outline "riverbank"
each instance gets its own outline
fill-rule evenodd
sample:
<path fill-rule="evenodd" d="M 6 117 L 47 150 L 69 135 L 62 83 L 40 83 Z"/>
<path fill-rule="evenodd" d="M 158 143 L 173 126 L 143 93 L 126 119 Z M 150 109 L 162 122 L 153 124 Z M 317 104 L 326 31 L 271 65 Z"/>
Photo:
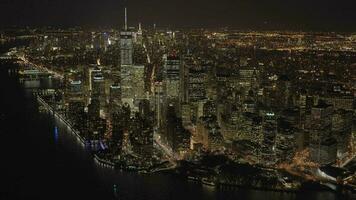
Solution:
<path fill-rule="evenodd" d="M 38 94 L 36 94 L 36 98 L 38 102 L 54 116 L 66 125 L 83 147 L 90 147 L 90 140 L 87 139 L 82 136 L 81 135 L 79 131 L 74 129 L 72 125 L 66 120 L 64 116 L 55 111 L 55 109 L 51 106 Z M 94 160 L 98 165 L 112 169 L 115 169 L 115 165 L 114 163 L 110 161 L 100 157 L 98 154 L 94 153 L 93 154 L 93 158 Z"/>
<path fill-rule="evenodd" d="M 212 188 L 220 189 L 225 188 L 242 188 L 268 191 L 289 192 L 299 192 L 303 189 L 308 190 L 308 187 L 304 187 L 303 183 L 283 184 L 276 181 L 268 183 L 255 182 L 251 184 L 247 184 L 242 181 L 222 181 L 219 177 L 209 178 L 209 176 L 205 176 L 183 175 L 186 173 L 178 173 L 179 176 L 185 176 L 187 181 L 193 181 L 202 185 Z M 41 96 L 37 94 L 36 97 L 37 101 L 53 115 L 67 126 L 71 132 L 79 142 L 82 146 L 86 148 L 91 146 L 90 141 L 82 136 L 78 130 L 75 130 L 68 120 L 64 116 L 59 113 L 55 111 L 55 109 L 46 102 Z M 108 168 L 113 170 L 117 170 L 130 172 L 149 174 L 151 170 L 145 168 L 143 169 L 135 168 L 128 166 L 116 165 L 115 163 L 100 156 L 100 154 L 92 153 L 92 157 L 96 164 L 102 167 Z M 322 186 L 321 184 L 312 183 L 308 183 L 309 185 L 313 185 L 313 190 L 317 189 L 321 191 L 330 191 L 335 192 L 335 191 Z M 259 177 L 254 177 L 257 179 Z"/>

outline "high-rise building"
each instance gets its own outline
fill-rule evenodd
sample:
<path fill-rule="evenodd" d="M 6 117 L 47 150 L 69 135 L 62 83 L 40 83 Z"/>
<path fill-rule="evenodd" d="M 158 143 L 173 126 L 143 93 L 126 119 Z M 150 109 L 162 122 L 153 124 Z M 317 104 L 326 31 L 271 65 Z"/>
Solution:
<path fill-rule="evenodd" d="M 100 109 L 103 110 L 106 105 L 106 94 L 105 89 L 106 91 L 105 85 L 105 81 L 104 76 L 100 73 L 94 73 L 92 77 L 92 98 L 98 98 L 98 99 L 100 102 Z"/>
<path fill-rule="evenodd" d="M 276 114 L 273 112 L 267 112 L 263 115 L 262 124 L 263 139 L 262 143 L 261 156 L 262 162 L 263 162 L 268 165 L 273 164 L 276 162 L 275 141 L 278 126 L 277 123 L 277 119 L 278 121 Z"/>
<path fill-rule="evenodd" d="M 165 56 L 164 59 L 165 63 L 164 67 L 163 80 L 164 80 L 165 92 L 167 99 L 174 100 L 178 100 L 178 99 L 180 92 L 180 65 L 180 61 L 179 57 L 172 55 L 170 56 Z"/>
<path fill-rule="evenodd" d="M 99 118 L 100 118 L 100 103 L 99 99 L 94 97 L 95 98 L 92 98 L 90 103 L 88 107 L 88 109 L 89 121 L 93 122 L 94 121 Z"/>
<path fill-rule="evenodd" d="M 163 104 L 163 89 L 162 82 L 155 82 L 154 89 L 154 102 L 155 120 L 155 126 L 159 132 L 162 127 L 163 127 L 163 120 L 164 120 L 162 116 L 163 116 L 163 108 L 162 110 Z"/>
<path fill-rule="evenodd" d="M 349 148 L 351 147 L 352 127 L 352 112 L 347 111 L 343 110 L 339 110 L 335 111 L 332 117 L 332 133 L 335 138 L 336 138 L 337 142 L 337 159 L 341 159 L 348 155 Z"/>
<path fill-rule="evenodd" d="M 206 67 L 198 66 L 192 66 L 189 68 L 187 84 L 188 94 L 188 99 L 189 103 L 194 102 L 195 102 L 206 99 L 206 88 L 207 74 L 205 68 Z"/>
<path fill-rule="evenodd" d="M 81 132 L 82 132 L 85 130 L 86 126 L 86 121 L 84 109 L 84 102 L 82 101 L 71 101 L 69 102 L 68 111 L 68 118 L 73 127 Z"/>
<path fill-rule="evenodd" d="M 317 105 L 312 107 L 311 112 L 311 119 L 309 131 L 311 156 L 311 160 L 317 163 L 322 165 L 331 163 L 336 160 L 336 154 L 337 150 L 336 140 L 332 136 L 332 124 L 333 106 L 329 105 L 322 101 L 320 101 Z"/>
<path fill-rule="evenodd" d="M 221 150 L 224 146 L 224 139 L 220 131 L 220 128 L 216 120 L 216 116 L 212 116 L 208 117 L 200 117 L 197 123 L 197 131 L 195 141 L 200 141 L 206 149 L 213 151 L 217 151 Z"/>
<path fill-rule="evenodd" d="M 164 96 L 163 103 L 163 107 L 164 105 L 163 112 L 167 111 L 166 110 L 167 106 L 172 105 L 174 106 L 178 117 L 180 114 L 181 109 L 180 98 L 180 90 L 181 86 L 180 81 L 180 75 L 181 69 L 180 64 L 180 60 L 178 56 L 172 55 L 168 56 L 166 54 L 163 58 L 164 62 L 163 73 L 163 98 Z"/>
<path fill-rule="evenodd" d="M 123 145 L 124 133 L 124 126 L 122 118 L 123 118 L 121 110 L 121 108 L 118 109 L 112 112 L 112 146 L 114 153 L 114 154 L 118 155 L 121 154 Z"/>
<path fill-rule="evenodd" d="M 132 148 L 133 146 L 133 151 L 140 155 L 144 158 L 151 158 L 152 154 L 153 146 L 153 126 L 150 119 L 146 117 L 148 116 L 144 116 L 140 115 L 143 113 L 137 113 L 133 119 L 132 119 L 130 131 L 130 141 Z"/>
<path fill-rule="evenodd" d="M 123 70 L 122 68 L 121 75 L 121 99 L 122 103 L 126 103 L 130 105 L 131 109 L 135 110 L 133 111 L 138 111 L 140 101 L 147 98 L 145 90 L 145 71 L 144 66 L 140 65 L 133 65 L 131 66 L 127 67 Z"/>
<path fill-rule="evenodd" d="M 239 77 L 238 81 L 241 86 L 250 87 L 255 86 L 253 87 L 257 86 L 257 84 L 259 80 L 259 70 L 254 67 L 250 67 L 244 66 L 246 67 L 241 67 L 239 70 Z"/>
<path fill-rule="evenodd" d="M 137 30 L 136 37 L 136 41 L 138 44 L 142 44 L 143 40 L 143 33 L 141 25 L 141 23 L 139 23 L 138 32 Z"/>
<path fill-rule="evenodd" d="M 110 95 L 109 100 L 110 104 L 114 104 L 118 105 L 121 99 L 121 88 L 119 84 L 117 83 L 116 83 L 110 86 Z"/>
<path fill-rule="evenodd" d="M 165 126 L 166 124 L 166 129 L 165 134 L 162 135 L 164 139 L 168 145 L 176 155 L 183 156 L 188 150 L 190 146 L 190 132 L 185 129 L 182 125 L 182 120 L 176 116 L 175 108 L 173 105 L 169 105 L 167 109 L 166 121 Z"/>
<path fill-rule="evenodd" d="M 296 128 L 295 128 L 288 122 L 283 119 L 279 121 L 278 126 L 278 131 L 276 135 L 275 150 L 276 148 L 276 158 L 279 163 L 281 163 L 285 162 L 290 163 L 292 160 L 298 148 L 298 143 L 299 145 L 298 139 L 300 139 L 301 132 Z"/>
<path fill-rule="evenodd" d="M 125 23 L 124 28 L 120 33 L 120 47 L 121 65 L 121 69 L 132 65 L 133 63 L 133 36 L 132 31 L 128 30 L 127 23 L 127 10 L 125 7 Z"/>

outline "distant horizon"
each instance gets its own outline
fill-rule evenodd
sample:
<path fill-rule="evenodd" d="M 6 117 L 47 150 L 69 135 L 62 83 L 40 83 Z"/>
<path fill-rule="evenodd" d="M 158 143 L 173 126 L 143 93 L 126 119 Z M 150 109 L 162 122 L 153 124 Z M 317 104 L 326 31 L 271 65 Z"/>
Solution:
<path fill-rule="evenodd" d="M 314 1 L 300 0 L 297 2 L 290 2 L 278 0 L 271 0 L 267 2 L 259 2 L 256 0 L 245 1 L 239 0 L 219 0 L 221 1 L 197 0 L 192 1 L 182 0 L 172 0 L 168 1 L 158 0 L 148 0 L 144 1 L 140 0 L 104 0 L 100 1 L 96 0 L 78 0 L 74 1 L 66 0 L 33 0 L 29 1 L 23 0 L 3 0 L 0 4 L 2 12 L 0 12 L 0 27 L 3 28 L 14 26 L 21 26 L 42 27 L 46 26 L 63 27 L 115 27 L 119 28 L 123 23 L 123 8 L 128 6 L 128 17 L 129 25 L 135 25 L 140 22 L 152 26 L 155 22 L 158 27 L 197 28 L 215 28 L 230 27 L 230 29 L 249 30 L 284 30 L 299 31 L 356 32 L 356 25 L 354 21 L 356 19 L 355 4 L 352 0 L 342 0 L 338 1 L 334 0 L 312 0 Z"/>
<path fill-rule="evenodd" d="M 157 25 L 156 28 L 158 30 L 164 30 L 164 29 L 176 31 L 185 30 L 197 30 L 201 29 L 204 30 L 217 31 L 221 31 L 226 28 L 228 31 L 247 32 L 283 32 L 316 33 L 344 33 L 351 34 L 355 33 L 356 35 L 356 30 L 341 30 L 337 31 L 333 30 L 324 30 L 318 29 L 320 30 L 290 29 L 262 29 L 242 28 L 238 28 L 225 26 L 221 27 L 197 27 L 193 26 L 189 27 L 185 27 L 161 26 Z M 3 31 L 15 29 L 44 29 L 48 28 L 49 29 L 60 29 L 64 30 L 71 29 L 94 30 L 116 30 L 118 31 L 122 29 L 121 26 L 82 26 L 78 25 L 68 26 L 46 25 L 43 26 L 25 25 L 20 26 L 16 25 L 11 25 L 13 26 L 0 27 L 0 31 Z M 146 26 L 142 23 L 142 30 L 150 30 L 154 29 L 153 26 L 154 25 Z M 136 25 L 129 25 L 128 28 L 138 28 L 138 24 Z"/>

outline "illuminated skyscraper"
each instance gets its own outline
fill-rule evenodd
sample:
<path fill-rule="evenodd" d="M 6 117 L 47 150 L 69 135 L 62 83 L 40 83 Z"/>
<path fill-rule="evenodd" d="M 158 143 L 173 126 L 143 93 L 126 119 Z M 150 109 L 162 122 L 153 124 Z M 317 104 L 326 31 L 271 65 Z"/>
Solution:
<path fill-rule="evenodd" d="M 145 88 L 144 81 L 145 76 L 144 73 L 144 66 L 135 65 L 131 65 L 133 66 L 126 67 L 124 71 L 122 69 L 121 74 L 121 99 L 122 103 L 126 103 L 130 105 L 131 109 L 138 111 L 139 104 L 140 100 L 142 100 L 146 98 Z"/>
<path fill-rule="evenodd" d="M 263 138 L 261 152 L 261 161 L 268 165 L 274 164 L 276 162 L 275 141 L 278 126 L 277 125 L 277 119 L 278 121 L 276 114 L 273 112 L 268 112 L 264 114 L 262 124 Z"/>
<path fill-rule="evenodd" d="M 102 74 L 100 73 L 96 73 L 92 78 L 92 98 L 97 98 L 100 102 L 100 108 L 102 109 L 105 107 L 106 103 L 105 83 L 105 80 Z"/>
<path fill-rule="evenodd" d="M 335 138 L 333 138 L 332 133 L 332 123 L 333 107 L 327 104 L 322 101 L 321 100 L 317 106 L 312 107 L 311 112 L 311 125 L 309 131 L 310 139 L 311 159 L 315 162 L 321 164 L 328 164 L 333 162 L 336 160 L 337 146 Z"/>
<path fill-rule="evenodd" d="M 139 101 L 147 97 L 145 96 L 144 73 L 144 66 L 134 66 L 132 57 L 133 53 L 133 36 L 132 31 L 128 30 L 127 23 L 127 10 L 125 7 L 125 21 L 124 30 L 120 34 L 121 68 L 120 78 L 121 84 L 121 99 L 122 103 L 127 103 L 133 111 L 138 111 Z"/>
<path fill-rule="evenodd" d="M 120 102 L 121 96 L 121 90 L 120 90 L 121 88 L 119 84 L 116 83 L 110 86 L 110 95 L 109 100 L 110 104 L 118 104 L 119 100 Z"/>
<path fill-rule="evenodd" d="M 143 36 L 143 32 L 141 27 L 141 23 L 139 23 L 139 27 L 137 32 L 136 35 L 136 41 L 138 44 L 142 44 Z"/>
<path fill-rule="evenodd" d="M 167 56 L 163 59 L 165 60 L 164 73 L 165 88 L 166 92 L 167 98 L 172 99 L 177 99 L 179 95 L 180 89 L 180 61 L 179 57 L 175 56 Z"/>
<path fill-rule="evenodd" d="M 123 29 L 120 33 L 120 45 L 121 67 L 121 71 L 123 67 L 130 66 L 133 64 L 133 56 L 132 58 L 133 52 L 133 36 L 132 32 L 128 30 L 127 23 L 127 10 L 125 7 L 125 20 L 124 31 Z"/>
<path fill-rule="evenodd" d="M 332 117 L 332 133 L 335 138 L 336 138 L 337 142 L 337 156 L 339 159 L 343 159 L 344 157 L 348 155 L 349 150 L 351 149 L 352 125 L 352 112 L 343 110 L 338 110 L 336 111 L 335 111 Z"/>
<path fill-rule="evenodd" d="M 155 120 L 155 125 L 158 130 L 159 130 L 162 128 L 163 124 L 162 113 L 163 99 L 162 82 L 155 82 L 154 89 L 154 102 Z"/>
<path fill-rule="evenodd" d="M 180 61 L 179 57 L 175 56 L 164 56 L 164 60 L 165 64 L 164 63 L 163 80 L 163 91 L 165 99 L 165 105 L 173 104 L 175 107 L 177 112 L 180 112 L 180 91 L 181 85 L 180 78 L 181 70 Z"/>

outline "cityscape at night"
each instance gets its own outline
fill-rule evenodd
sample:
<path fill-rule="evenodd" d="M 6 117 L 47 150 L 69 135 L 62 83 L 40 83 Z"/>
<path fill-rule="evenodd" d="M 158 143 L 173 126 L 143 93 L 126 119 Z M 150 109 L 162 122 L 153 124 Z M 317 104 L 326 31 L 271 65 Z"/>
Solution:
<path fill-rule="evenodd" d="M 249 200 L 268 199 L 308 199 L 325 200 L 356 199 L 356 15 L 352 1 L 297 1 L 293 3 L 274 0 L 268 2 L 246 1 L 173 1 L 106 0 L 102 1 L 36 0 L 32 2 L 22 0 L 4 1 L 0 5 L 1 14 L 0 35 L 0 148 L 1 155 L 0 199 L 110 199 L 117 200 L 140 199 L 150 200 L 245 199 Z"/>

